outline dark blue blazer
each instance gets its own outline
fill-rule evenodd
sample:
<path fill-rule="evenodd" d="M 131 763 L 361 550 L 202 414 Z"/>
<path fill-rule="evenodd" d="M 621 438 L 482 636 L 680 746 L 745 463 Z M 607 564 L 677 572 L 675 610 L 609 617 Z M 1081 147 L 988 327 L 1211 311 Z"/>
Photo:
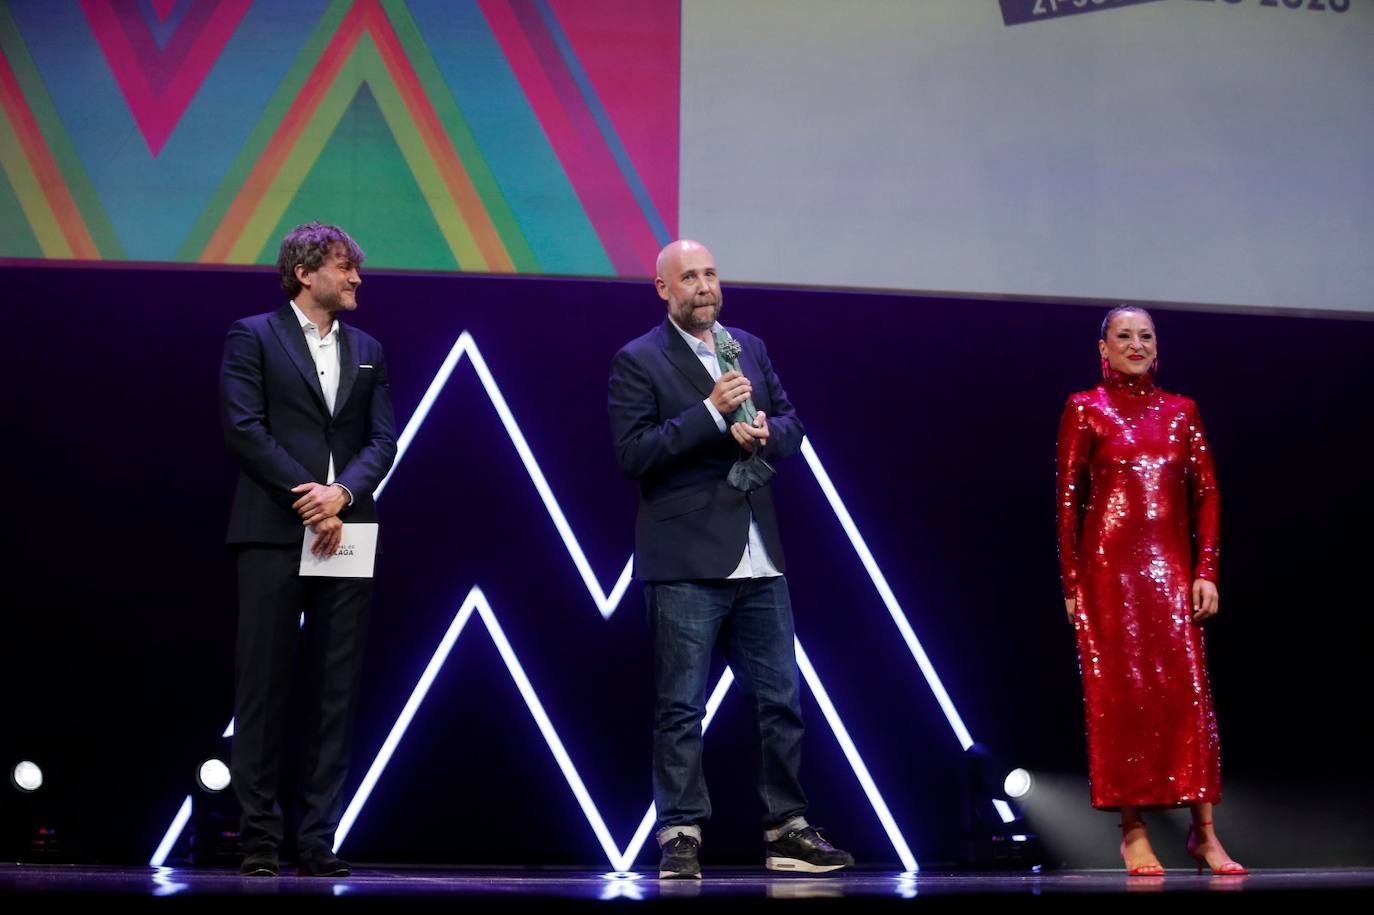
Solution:
<path fill-rule="evenodd" d="M 613 358 L 609 386 L 609 409 L 618 461 L 623 474 L 640 482 L 640 495 L 635 538 L 635 575 L 645 582 L 725 578 L 736 569 L 746 546 L 751 513 L 758 523 L 769 557 L 781 572 L 786 567 L 770 486 L 744 494 L 725 483 L 733 463 L 747 455 L 728 432 L 721 432 L 703 401 L 714 387 L 710 375 L 667 317 L 661 325 L 626 345 Z M 767 415 L 771 435 L 762 455 L 772 464 L 797 452 L 805 432 L 773 369 L 762 340 L 744 331 L 727 328 L 741 345 L 740 369 L 752 383 L 754 406 Z"/>
<path fill-rule="evenodd" d="M 340 378 L 333 414 L 328 411 L 307 340 L 289 304 L 274 312 L 242 319 L 232 324 L 226 339 L 220 377 L 221 414 L 224 437 L 241 470 L 231 510 L 227 542 L 300 543 L 305 529 L 291 505 L 300 497 L 289 490 L 304 482 L 325 482 L 332 450 L 337 481 L 349 488 L 355 501 L 339 515 L 346 522 L 369 522 L 377 520 L 372 494 L 390 468 L 396 453 L 396 431 L 382 346 L 366 333 L 339 323 Z"/>

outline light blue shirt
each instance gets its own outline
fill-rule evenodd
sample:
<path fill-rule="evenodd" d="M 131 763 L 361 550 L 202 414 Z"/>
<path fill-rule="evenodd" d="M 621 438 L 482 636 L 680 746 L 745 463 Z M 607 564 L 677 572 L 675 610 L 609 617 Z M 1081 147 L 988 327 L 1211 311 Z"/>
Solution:
<path fill-rule="evenodd" d="M 758 525 L 751 514 L 748 540 L 740 562 L 734 572 L 729 575 L 727 579 L 778 577 L 782 575 L 768 556 Z M 670 322 L 703 364 L 713 381 L 718 381 L 722 374 L 719 361 L 713 348 L 704 341 L 686 332 L 670 318 Z M 714 419 L 719 430 L 723 433 L 727 430 L 726 419 L 708 397 L 702 401 Z M 725 329 L 717 321 L 711 329 L 712 336 Z"/>

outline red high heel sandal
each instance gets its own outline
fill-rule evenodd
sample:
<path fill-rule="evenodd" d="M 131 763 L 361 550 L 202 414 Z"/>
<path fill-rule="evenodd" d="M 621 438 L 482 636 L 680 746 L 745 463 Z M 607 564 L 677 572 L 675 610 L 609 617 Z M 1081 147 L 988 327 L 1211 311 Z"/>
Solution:
<path fill-rule="evenodd" d="M 1127 877 L 1161 877 L 1165 875 L 1165 868 L 1159 863 L 1142 865 L 1132 868 L 1127 868 Z M 1122 823 L 1118 826 L 1123 832 L 1123 840 L 1119 851 L 1125 861 L 1125 846 L 1124 833 L 1131 828 L 1146 826 L 1142 820 L 1138 820 L 1131 823 Z"/>
<path fill-rule="evenodd" d="M 1249 872 L 1244 866 L 1233 860 L 1228 859 L 1222 863 L 1220 867 L 1213 867 L 1206 861 L 1205 857 L 1197 852 L 1194 842 L 1195 836 L 1198 840 L 1197 844 L 1201 844 L 1200 829 L 1213 825 L 1211 821 L 1199 823 L 1190 823 L 1185 845 L 1187 851 L 1197 864 L 1197 874 L 1202 875 L 1204 865 L 1209 867 L 1213 875 L 1223 876 L 1232 875 L 1244 875 Z"/>

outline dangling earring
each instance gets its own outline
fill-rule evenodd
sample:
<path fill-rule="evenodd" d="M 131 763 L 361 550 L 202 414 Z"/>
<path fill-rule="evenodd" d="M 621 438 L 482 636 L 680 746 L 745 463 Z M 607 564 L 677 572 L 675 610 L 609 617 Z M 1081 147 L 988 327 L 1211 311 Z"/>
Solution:
<path fill-rule="evenodd" d="M 1106 381 L 1110 380 L 1111 375 L 1110 374 L 1111 371 L 1108 359 L 1105 357 L 1101 357 L 1101 371 L 1103 380 Z"/>

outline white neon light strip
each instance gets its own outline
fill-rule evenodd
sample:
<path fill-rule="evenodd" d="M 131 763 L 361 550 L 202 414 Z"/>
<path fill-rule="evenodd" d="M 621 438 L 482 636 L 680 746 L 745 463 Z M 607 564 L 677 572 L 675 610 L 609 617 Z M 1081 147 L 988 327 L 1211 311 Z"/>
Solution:
<path fill-rule="evenodd" d="M 157 866 L 152 877 L 153 882 L 156 888 L 153 892 L 153 896 L 160 897 L 171 896 L 188 889 L 190 884 L 174 880 L 175 869 Z"/>
<path fill-rule="evenodd" d="M 379 497 L 396 471 L 432 407 L 463 355 L 467 353 L 473 367 L 530 477 L 588 590 L 604 618 L 609 618 L 617 607 L 632 578 L 633 556 L 625 565 L 616 583 L 609 593 L 604 592 L 508 405 L 471 335 L 464 330 L 453 346 L 398 440 L 397 453 L 390 471 L 374 492 L 374 499 Z"/>
<path fill-rule="evenodd" d="M 800 641 L 796 639 L 795 648 L 798 666 L 823 713 L 891 842 L 907 872 L 914 873 L 918 871 L 917 862 L 899 829 L 839 715 L 829 697 Z"/>
<path fill-rule="evenodd" d="M 631 870 L 657 819 L 652 803 L 624 851 L 618 847 L 483 593 L 478 587 L 473 587 L 453 620 L 345 812 L 336 834 L 335 851 L 340 849 L 474 610 L 481 617 L 518 689 L 613 869 L 618 873 Z M 915 873 L 919 867 L 802 645 L 798 639 L 795 644 L 799 670 L 808 685 L 906 870 Z M 703 735 L 712 722 L 734 678 L 728 667 L 723 673 L 708 700 L 702 726 Z"/>
<path fill-rule="evenodd" d="M 623 855 L 613 865 L 620 873 L 629 871 L 650 834 L 657 820 L 655 804 L 651 802 Z M 704 735 L 734 679 L 733 672 L 727 666 L 708 700 L 701 728 Z"/>
<path fill-rule="evenodd" d="M 621 853 L 594 802 L 536 692 L 481 589 L 473 587 L 430 661 L 387 738 L 345 811 L 334 839 L 334 851 L 338 852 L 396 749 L 458 638 L 475 608 L 518 689 L 565 778 L 612 867 L 619 871 L 628 871 L 654 822 L 653 805 L 628 849 Z M 706 716 L 702 723 L 702 732 L 706 729 L 735 677 L 726 669 L 706 705 Z"/>
<path fill-rule="evenodd" d="M 458 611 L 407 702 L 341 819 L 336 835 L 334 850 L 339 850 L 400 742 L 474 610 L 483 621 L 514 681 L 609 861 L 617 871 L 628 871 L 654 822 L 653 805 L 624 853 L 617 846 L 568 753 L 480 588 L 474 586 Z M 710 697 L 703 722 L 704 733 L 734 678 L 727 667 Z"/>
<path fill-rule="evenodd" d="M 471 334 L 462 331 L 398 439 L 397 455 L 390 471 L 375 490 L 373 498 L 380 498 L 455 368 L 466 353 L 601 615 L 607 620 L 615 612 L 632 578 L 633 556 L 629 558 L 610 593 L 603 590 Z M 909 622 L 808 438 L 803 438 L 801 451 L 965 751 L 974 743 Z M 336 850 L 347 834 L 404 732 L 472 610 L 470 603 L 480 611 L 490 631 L 496 622 L 479 589 L 474 588 L 453 623 L 434 655 L 350 805 L 336 835 Z M 625 853 L 610 853 L 616 847 L 585 790 L 569 759 L 564 773 L 583 807 L 615 869 L 626 871 L 652 828 L 655 813 L 651 804 Z M 904 864 L 914 872 L 916 864 L 839 718 L 826 716 L 870 799 Z M 154 857 L 153 866 L 160 866 L 190 817 L 189 795 Z M 713 692 L 703 724 L 703 733 L 733 679 L 728 668 Z M 566 753 L 549 723 L 550 746 L 562 768 Z M 518 684 L 529 684 L 512 651 L 507 665 Z M 812 668 L 808 681 L 819 701 L 825 690 Z M 505 640 L 498 625 L 492 635 L 499 645 Z M 537 722 L 548 717 L 531 706 Z M 531 689 L 525 700 L 539 704 Z M 224 736 L 231 736 L 234 723 L 231 719 Z M 834 712 L 827 695 L 822 706 Z M 797 643 L 799 663 L 804 654 Z"/>
<path fill-rule="evenodd" d="M 362 807 L 366 802 L 423 700 L 479 601 L 485 602 L 480 590 L 474 587 L 469 593 L 434 652 L 401 712 L 341 818 L 336 834 L 334 848 L 336 852 L 348 834 Z"/>
<path fill-rule="evenodd" d="M 1004 824 L 1012 822 L 1016 817 L 1009 803 L 999 798 L 994 798 L 992 802 L 999 816 Z"/>
<path fill-rule="evenodd" d="M 179 809 L 149 861 L 149 865 L 153 867 L 161 867 L 167 858 L 190 818 L 192 811 L 192 798 L 188 793 Z"/>
<path fill-rule="evenodd" d="M 803 438 L 801 451 L 866 570 L 953 730 L 963 749 L 968 750 L 974 742 L 952 702 L 939 677 L 895 596 L 808 438 Z"/>

